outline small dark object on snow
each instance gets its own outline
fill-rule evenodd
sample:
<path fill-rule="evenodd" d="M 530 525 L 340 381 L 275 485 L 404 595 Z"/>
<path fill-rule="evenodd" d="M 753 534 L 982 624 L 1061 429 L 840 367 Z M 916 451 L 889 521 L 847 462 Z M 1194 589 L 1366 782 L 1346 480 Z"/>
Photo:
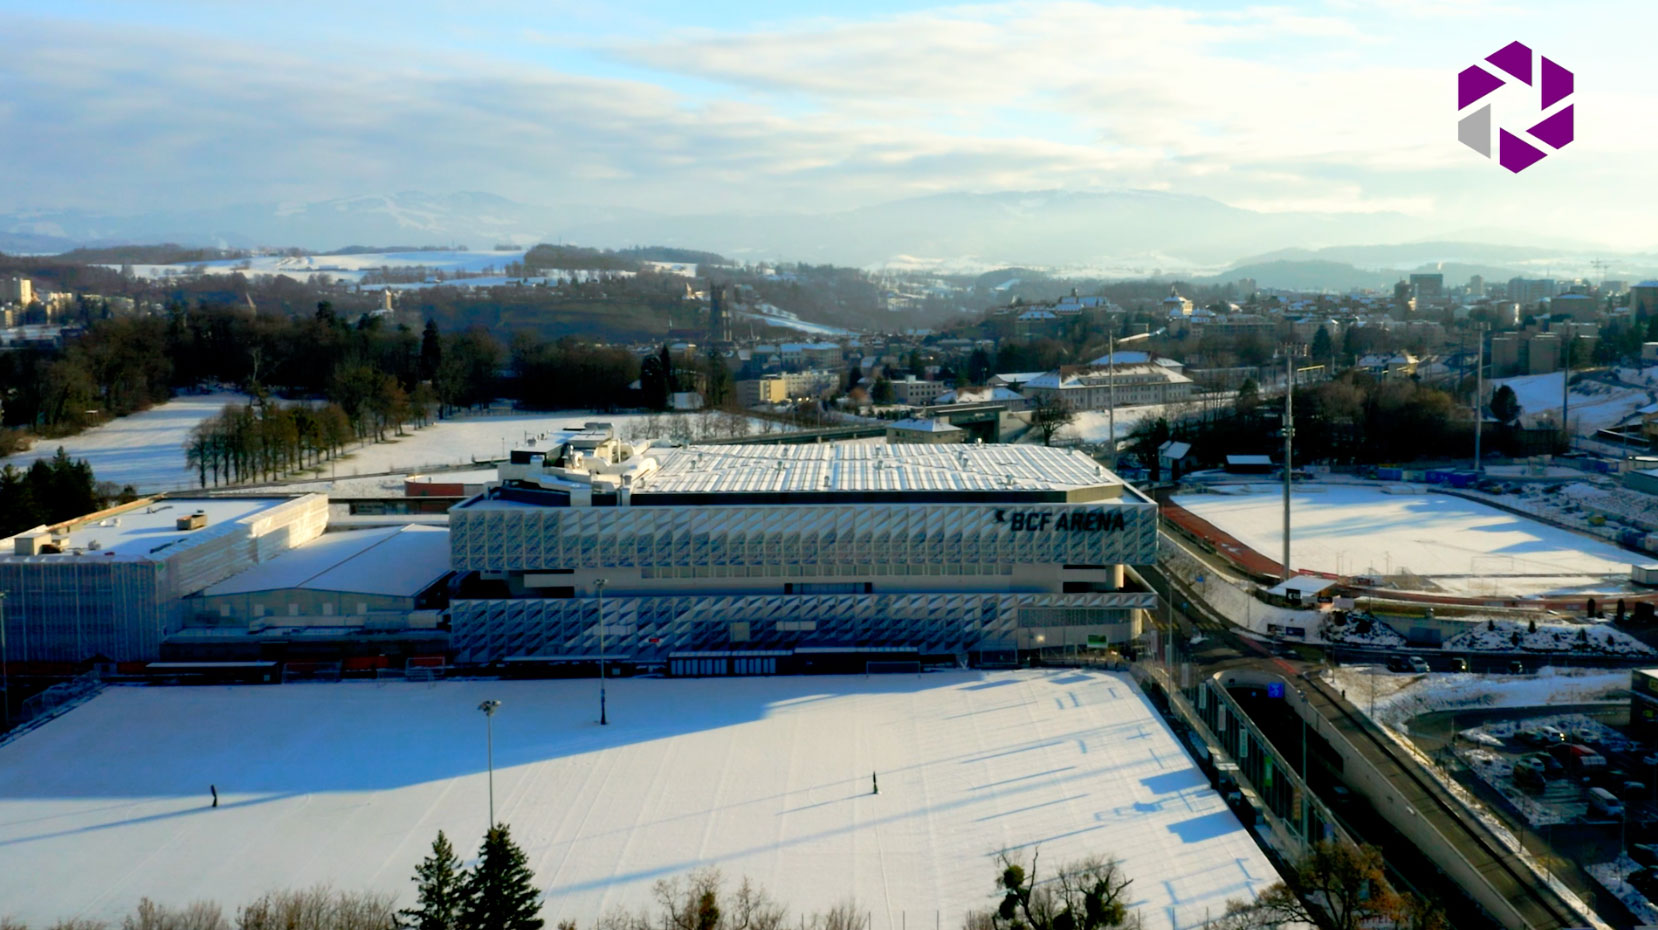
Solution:
<path fill-rule="evenodd" d="M 211 808 L 217 808 L 219 800 L 216 785 L 210 785 L 210 790 L 212 797 Z"/>
<path fill-rule="evenodd" d="M 872 794 L 878 795 L 879 791 L 878 786 L 878 779 L 876 773 L 872 771 Z"/>

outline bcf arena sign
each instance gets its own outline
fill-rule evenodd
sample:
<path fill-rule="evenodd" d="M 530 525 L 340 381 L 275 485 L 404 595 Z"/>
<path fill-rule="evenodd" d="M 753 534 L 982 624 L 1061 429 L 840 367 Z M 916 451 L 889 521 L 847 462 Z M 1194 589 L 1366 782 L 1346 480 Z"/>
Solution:
<path fill-rule="evenodd" d="M 1497 126 L 1497 159 L 1501 166 L 1516 174 L 1569 144 L 1574 139 L 1574 105 L 1569 101 L 1574 91 L 1574 73 L 1545 56 L 1536 55 L 1530 47 L 1515 41 L 1457 74 L 1458 140 L 1489 159 L 1493 152 L 1491 103 L 1472 109 L 1497 90 L 1515 82 L 1537 91 L 1539 120 L 1518 132 Z"/>

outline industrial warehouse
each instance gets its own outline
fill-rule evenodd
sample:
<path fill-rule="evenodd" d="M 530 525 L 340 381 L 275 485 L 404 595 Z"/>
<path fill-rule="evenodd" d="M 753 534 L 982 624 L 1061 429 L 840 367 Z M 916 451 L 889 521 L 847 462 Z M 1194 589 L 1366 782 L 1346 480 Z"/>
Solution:
<path fill-rule="evenodd" d="M 712 446 L 660 449 L 620 442 L 605 424 L 595 423 L 549 450 L 517 450 L 500 470 L 501 484 L 451 510 L 452 566 L 462 577 L 449 613 L 457 663 L 523 668 L 608 661 L 680 674 L 761 674 L 794 671 L 863 671 L 872 663 L 1011 664 L 1021 651 L 1125 643 L 1136 638 L 1155 595 L 1129 587 L 1124 566 L 1155 562 L 1157 505 L 1080 452 L 1042 447 L 899 445 Z"/>

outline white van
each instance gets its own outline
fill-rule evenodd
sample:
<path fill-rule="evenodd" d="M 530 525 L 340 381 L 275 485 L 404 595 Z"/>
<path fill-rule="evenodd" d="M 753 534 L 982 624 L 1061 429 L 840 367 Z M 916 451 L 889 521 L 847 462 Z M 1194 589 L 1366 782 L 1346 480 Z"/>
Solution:
<path fill-rule="evenodd" d="M 1624 811 L 1623 804 L 1618 798 L 1605 788 L 1596 787 L 1589 790 L 1587 794 L 1590 812 L 1605 818 L 1622 818 Z"/>

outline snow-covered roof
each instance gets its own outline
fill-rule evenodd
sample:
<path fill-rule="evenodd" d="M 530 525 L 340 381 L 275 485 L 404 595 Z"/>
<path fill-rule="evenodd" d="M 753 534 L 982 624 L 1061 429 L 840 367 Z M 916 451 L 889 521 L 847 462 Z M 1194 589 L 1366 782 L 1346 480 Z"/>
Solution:
<path fill-rule="evenodd" d="M 272 497 L 172 498 L 132 507 L 91 520 L 84 519 L 54 526 L 51 537 L 68 539 L 60 548 L 67 554 L 72 550 L 85 550 L 84 558 L 166 559 L 176 544 L 193 538 L 219 535 L 224 527 L 252 517 L 293 500 L 293 496 Z M 14 556 L 13 536 L 0 542 L 0 558 L 75 558 L 71 555 Z M 206 519 L 201 529 L 177 530 L 178 519 L 198 512 Z"/>
<path fill-rule="evenodd" d="M 1068 491 L 1089 488 L 1121 488 L 1121 480 L 1080 451 L 1032 445 L 812 444 L 767 446 L 715 445 L 649 451 L 659 469 L 633 482 L 635 500 L 650 494 L 786 492 L 848 493 L 919 490 L 950 491 Z M 475 501 L 461 506 L 494 505 L 496 501 Z"/>
<path fill-rule="evenodd" d="M 1225 457 L 1227 465 L 1238 466 L 1270 466 L 1272 461 L 1269 455 L 1228 455 Z"/>
<path fill-rule="evenodd" d="M 1147 364 L 1153 362 L 1150 353 L 1143 351 L 1125 351 L 1119 350 L 1114 353 L 1103 355 L 1093 360 L 1090 364 L 1098 366 L 1105 366 L 1113 363 L 1113 356 L 1116 365 Z"/>
<path fill-rule="evenodd" d="M 924 417 L 922 418 L 909 418 L 897 421 L 891 424 L 891 429 L 915 432 L 939 433 L 958 432 L 962 430 L 947 421 Z"/>
<path fill-rule="evenodd" d="M 1045 309 L 1033 309 L 1022 312 L 1016 319 L 1027 321 L 1032 320 L 1049 320 L 1058 319 L 1053 311 Z"/>
<path fill-rule="evenodd" d="M 992 379 L 999 380 L 1005 384 L 1022 384 L 1030 381 L 1042 376 L 1045 372 L 1038 371 L 1036 372 L 1023 372 L 999 373 L 994 375 Z"/>
<path fill-rule="evenodd" d="M 1185 442 L 1170 440 L 1163 443 L 1159 448 L 1159 453 L 1162 457 L 1172 460 L 1178 460 L 1184 458 L 1190 451 L 1191 445 Z"/>
<path fill-rule="evenodd" d="M 1316 575 L 1298 574 L 1268 589 L 1266 593 L 1283 597 L 1293 593 L 1301 597 L 1316 596 L 1336 586 L 1338 582 Z"/>
<path fill-rule="evenodd" d="M 1024 400 L 1023 395 L 1003 387 L 974 388 L 947 392 L 939 396 L 936 401 L 938 404 L 967 403 L 983 403 Z"/>
<path fill-rule="evenodd" d="M 328 533 L 204 590 L 203 597 L 291 589 L 344 592 L 413 597 L 450 570 L 449 529 L 442 527 L 410 525 L 401 527 Z"/>

